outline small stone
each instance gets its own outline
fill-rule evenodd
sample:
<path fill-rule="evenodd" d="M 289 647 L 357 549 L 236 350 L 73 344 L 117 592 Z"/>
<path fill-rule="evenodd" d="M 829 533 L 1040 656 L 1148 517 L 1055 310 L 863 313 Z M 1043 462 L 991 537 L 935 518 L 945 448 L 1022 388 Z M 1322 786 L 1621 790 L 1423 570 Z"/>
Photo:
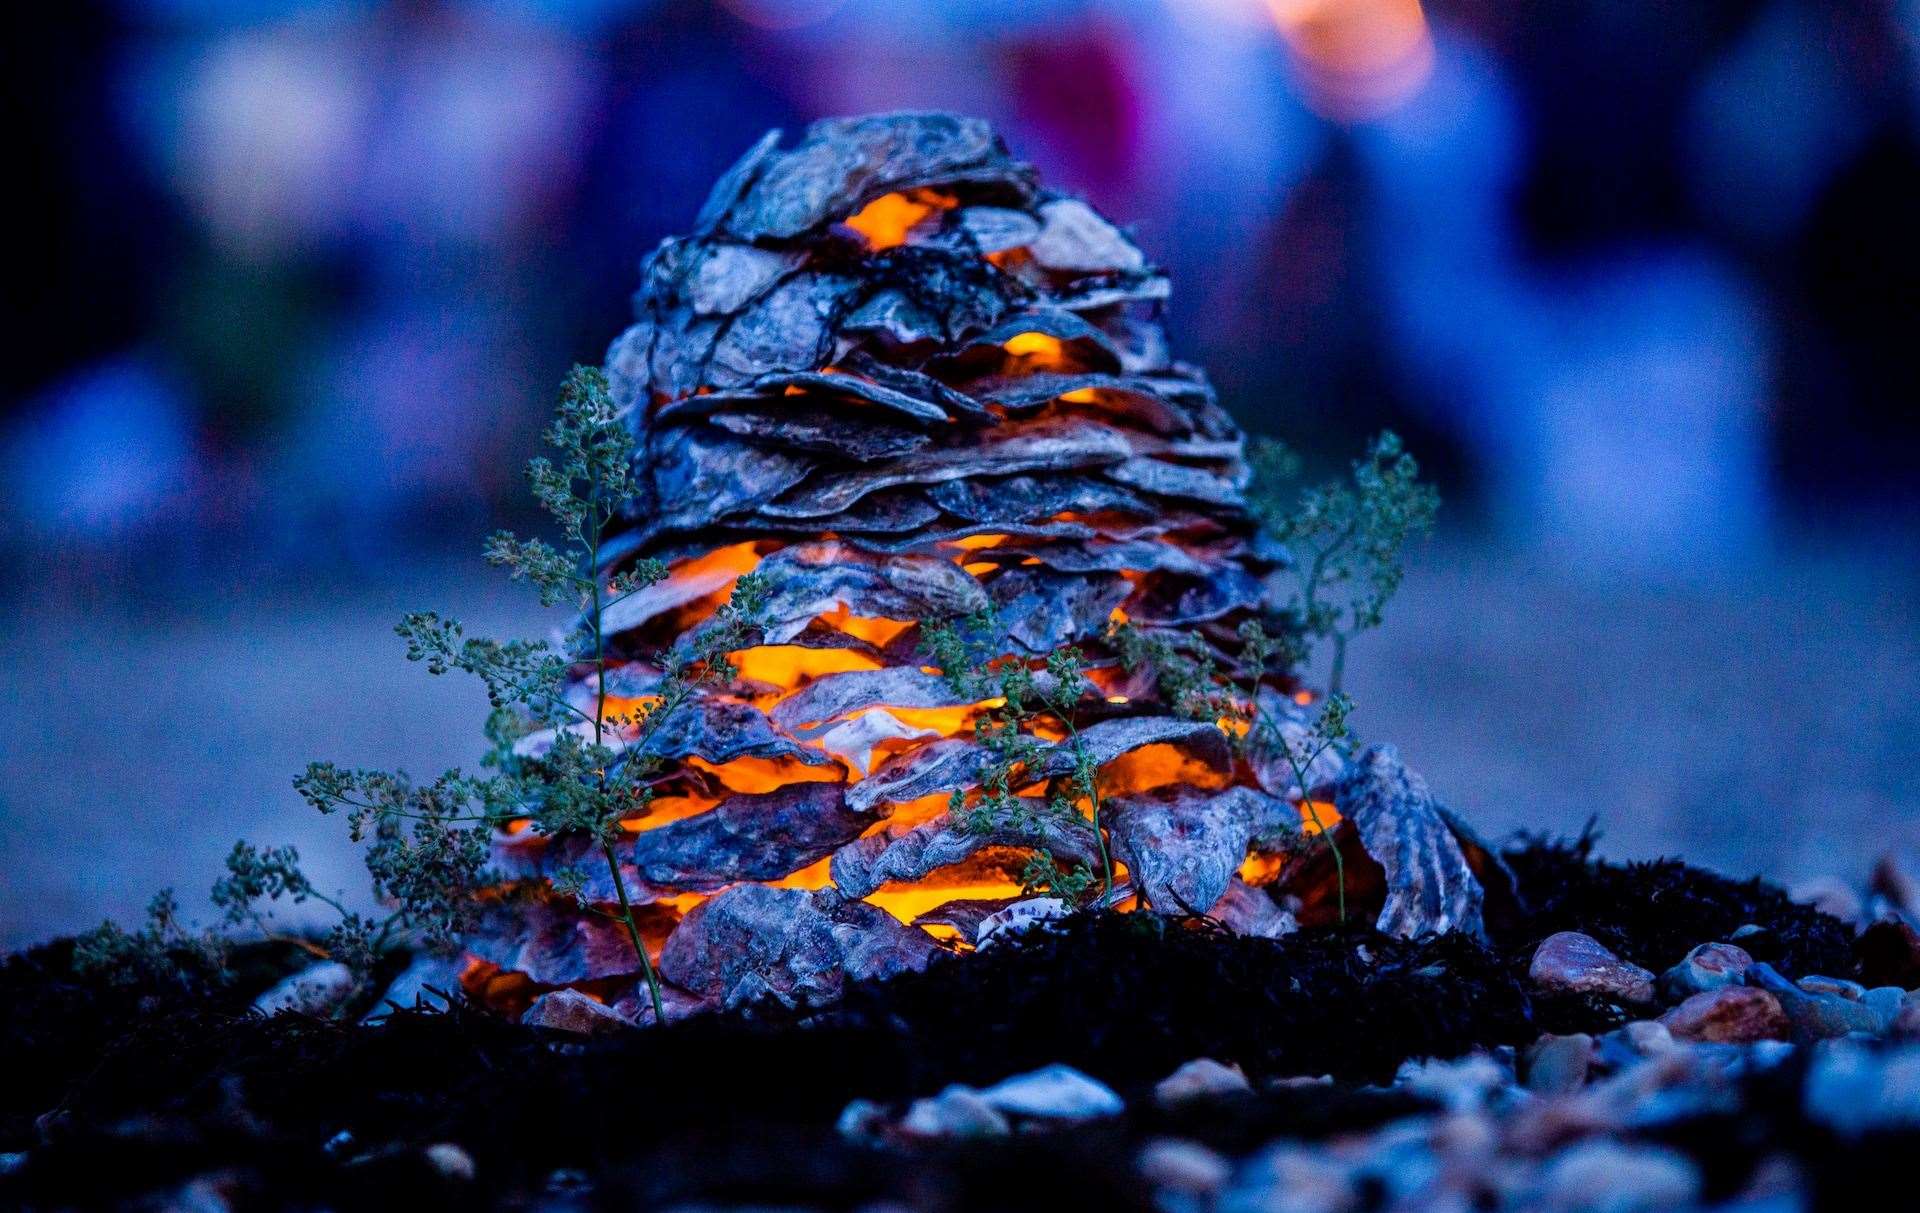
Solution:
<path fill-rule="evenodd" d="M 1741 986 L 1709 991 L 1689 997 L 1659 1020 L 1676 1039 L 1699 1042 L 1748 1043 L 1765 1039 L 1786 1039 L 1792 1029 L 1779 1000 L 1765 990 Z"/>
<path fill-rule="evenodd" d="M 1165 1108 L 1200 1098 L 1209 1098 L 1251 1091 L 1251 1085 L 1238 1064 L 1223 1064 L 1208 1058 L 1197 1058 L 1184 1063 L 1154 1087 L 1155 1101 Z"/>
<path fill-rule="evenodd" d="M 1666 1055 L 1675 1051 L 1676 1045 L 1673 1035 L 1666 1025 L 1656 1020 L 1645 1020 L 1626 1024 L 1621 1031 L 1637 1052 L 1643 1057 L 1652 1058 Z"/>
<path fill-rule="evenodd" d="M 1857 924 L 1864 920 L 1865 906 L 1859 892 L 1847 882 L 1833 876 L 1822 876 L 1794 885 L 1788 893 L 1792 899 L 1850 924 Z"/>
<path fill-rule="evenodd" d="M 1528 1207 L 1596 1213 L 1654 1213 L 1690 1205 L 1699 1195 L 1702 1179 L 1688 1158 L 1671 1150 L 1647 1146 L 1631 1146 L 1608 1140 L 1591 1140 L 1567 1148 L 1543 1168 L 1539 1202 Z"/>
<path fill-rule="evenodd" d="M 887 1118 L 887 1111 L 882 1105 L 866 1099 L 854 1099 L 847 1104 L 836 1121 L 836 1130 L 841 1136 L 856 1140 L 864 1140 L 876 1136 L 885 1125 Z"/>
<path fill-rule="evenodd" d="M 1817 1047 L 1804 1084 L 1803 1101 L 1807 1116 L 1847 1136 L 1892 1127 L 1911 1128 L 1920 1124 L 1920 1048 L 1905 1046 L 1892 1049 L 1877 1049 L 1850 1041 L 1837 1041 Z"/>
<path fill-rule="evenodd" d="M 1907 992 L 1895 986 L 1881 986 L 1867 990 L 1860 1000 L 1878 1019 L 1880 1026 L 1877 1031 L 1884 1034 L 1892 1030 L 1898 1022 L 1907 1002 Z"/>
<path fill-rule="evenodd" d="M 1753 957 L 1741 947 L 1726 943 L 1706 943 L 1694 947 L 1683 960 L 1662 974 L 1659 980 L 1660 994 L 1669 1002 L 1677 1003 L 1693 995 L 1711 990 L 1743 984 L 1745 971 L 1753 962 Z"/>
<path fill-rule="evenodd" d="M 976 948 L 983 950 L 992 945 L 1014 938 L 1039 925 L 1065 917 L 1070 909 L 1062 899 L 1048 897 L 1038 897 L 1017 902 L 986 917 L 980 924 L 976 938 Z"/>
<path fill-rule="evenodd" d="M 1080 1120 L 1121 1114 L 1125 1106 L 1121 1098 L 1106 1086 L 1068 1066 L 1056 1064 L 1006 1079 L 978 1093 L 991 1106 L 1003 1112 L 1039 1119 Z"/>
<path fill-rule="evenodd" d="M 1904 994 L 1901 1006 L 1888 1030 L 1889 1034 L 1900 1039 L 1913 1039 L 1920 1038 L 1920 991 L 1908 991 Z"/>
<path fill-rule="evenodd" d="M 1288 1213 L 1342 1213 L 1360 1207 L 1353 1166 L 1324 1148 L 1281 1142 L 1267 1148 L 1244 1165 L 1218 1203 L 1221 1209 L 1272 1210 Z"/>
<path fill-rule="evenodd" d="M 1559 932 L 1547 938 L 1536 951 L 1529 968 L 1529 977 L 1544 991 L 1561 994 L 1594 994 L 1614 1001 L 1645 1004 L 1654 1001 L 1654 976 L 1650 971 L 1622 960 L 1592 937 L 1576 932 Z"/>
<path fill-rule="evenodd" d="M 436 1173 L 447 1179 L 471 1182 L 476 1176 L 476 1165 L 470 1154 L 459 1145 L 447 1141 L 428 1145 L 423 1152 L 426 1160 Z"/>
<path fill-rule="evenodd" d="M 1850 980 L 1819 975 L 1809 975 L 1799 979 L 1796 984 L 1805 992 L 1817 995 L 1831 995 L 1854 1001 L 1860 1001 L 1866 993 L 1867 988 L 1859 983 Z"/>
<path fill-rule="evenodd" d="M 325 962 L 308 968 L 283 980 L 258 997 L 253 1004 L 255 1010 L 267 1015 L 288 1011 L 318 1015 L 330 1015 L 349 999 L 357 988 L 357 980 L 347 965 L 337 962 Z"/>
<path fill-rule="evenodd" d="M 1451 1060 L 1425 1059 L 1404 1061 L 1395 1077 L 1395 1086 L 1437 1102 L 1452 1112 L 1466 1112 L 1485 1108 L 1510 1091 L 1514 1077 L 1511 1068 L 1485 1053 L 1475 1053 Z"/>
<path fill-rule="evenodd" d="M 1007 1135 L 1011 1130 L 1005 1115 L 974 1089 L 955 1084 L 935 1096 L 914 1101 L 898 1126 L 903 1133 L 921 1138 L 966 1138 Z"/>
<path fill-rule="evenodd" d="M 1213 1197 L 1226 1183 L 1232 1174 L 1232 1165 L 1220 1155 L 1198 1143 L 1175 1139 L 1158 1139 L 1148 1143 L 1142 1150 L 1136 1163 L 1140 1176 L 1155 1188 L 1204 1199 Z"/>
<path fill-rule="evenodd" d="M 545 994 L 534 1000 L 522 1017 L 521 1024 L 585 1035 L 596 1035 L 632 1027 L 631 1023 L 609 1007 L 576 990 L 562 989 Z"/>
<path fill-rule="evenodd" d="M 1855 1032 L 1876 1033 L 1880 1022 L 1872 1010 L 1855 1001 L 1830 994 L 1809 993 L 1788 980 L 1769 964 L 1757 963 L 1747 971 L 1747 981 L 1775 997 L 1798 1036 L 1814 1039 L 1827 1039 Z"/>
<path fill-rule="evenodd" d="M 1585 1083 L 1596 1053 L 1594 1038 L 1585 1032 L 1566 1035 L 1543 1034 L 1525 1053 L 1526 1087 L 1537 1094 L 1566 1094 L 1580 1089 Z"/>

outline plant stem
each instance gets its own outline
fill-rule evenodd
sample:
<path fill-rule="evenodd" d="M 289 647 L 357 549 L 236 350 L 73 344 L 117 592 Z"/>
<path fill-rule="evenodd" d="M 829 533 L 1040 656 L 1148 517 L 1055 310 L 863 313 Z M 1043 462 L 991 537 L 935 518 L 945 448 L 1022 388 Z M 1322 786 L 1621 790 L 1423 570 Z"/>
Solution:
<path fill-rule="evenodd" d="M 620 903 L 620 915 L 643 969 L 657 1026 L 666 1023 L 659 982 L 636 921 L 612 842 L 602 839 L 602 849 Z M 596 748 L 603 745 L 606 695 L 605 680 L 606 667 L 602 618 L 602 587 L 598 571 L 590 570 L 591 594 L 590 604 L 595 682 L 594 736 Z M 588 513 L 590 535 L 582 536 L 591 561 L 598 552 L 604 520 L 601 516 L 600 488 L 597 476 L 590 481 Z M 597 776 L 603 799 L 606 793 L 608 774 L 603 766 Z"/>
<path fill-rule="evenodd" d="M 1334 652 L 1330 670 L 1327 689 L 1329 696 L 1341 693 L 1344 667 L 1347 647 L 1350 636 L 1344 632 L 1336 631 L 1333 636 Z"/>
<path fill-rule="evenodd" d="M 1332 834 L 1326 829 L 1319 816 L 1314 802 L 1303 792 L 1303 805 L 1306 809 L 1309 818 L 1322 838 L 1326 841 L 1336 865 L 1338 917 L 1340 924 L 1345 925 L 1347 921 L 1346 896 L 1346 882 L 1343 858 Z"/>
<path fill-rule="evenodd" d="M 641 962 L 657 1024 L 664 1025 L 665 1019 L 659 980 L 637 925 L 612 843 L 603 841 L 602 850 L 608 864 L 621 907 L 620 917 L 626 926 L 633 946 Z"/>
<path fill-rule="evenodd" d="M 1076 781 L 1081 783 L 1090 803 L 1092 824 L 1101 859 L 1103 872 L 1103 895 L 1111 894 L 1114 882 L 1112 863 L 1108 843 L 1101 823 L 1102 803 L 1098 793 L 1096 779 L 1079 733 L 1064 705 L 1055 705 L 1055 710 L 1067 730 L 1075 752 Z"/>

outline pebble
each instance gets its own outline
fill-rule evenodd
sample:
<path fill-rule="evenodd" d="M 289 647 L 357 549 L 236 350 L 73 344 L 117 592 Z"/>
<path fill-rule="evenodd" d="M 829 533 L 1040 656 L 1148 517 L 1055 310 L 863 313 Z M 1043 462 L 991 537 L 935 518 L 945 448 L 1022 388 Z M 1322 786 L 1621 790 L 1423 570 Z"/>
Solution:
<path fill-rule="evenodd" d="M 1238 1064 L 1223 1064 L 1209 1058 L 1197 1058 L 1184 1063 L 1154 1086 L 1155 1101 L 1164 1108 L 1193 1100 L 1250 1092 L 1251 1085 Z"/>
<path fill-rule="evenodd" d="M 358 984 L 351 970 L 344 964 L 337 962 L 325 962 L 310 967 L 283 980 L 255 999 L 253 1009 L 267 1015 L 290 1011 L 319 1015 L 329 1015 L 352 996 Z"/>
<path fill-rule="evenodd" d="M 1119 1114 L 1125 1110 L 1124 1101 L 1108 1087 L 1068 1066 L 1056 1063 L 1031 1072 L 1006 1079 L 979 1092 L 980 1096 L 992 1107 L 1002 1112 L 1039 1119 L 1062 1120 L 1083 1120 Z"/>
<path fill-rule="evenodd" d="M 547 1028 L 582 1035 L 596 1035 L 625 1029 L 632 1026 L 629 1021 L 607 1006 L 576 990 L 559 989 L 536 998 L 520 1020 L 525 1025 Z"/>
<path fill-rule="evenodd" d="M 1217 1204 L 1220 1213 L 1345 1213 L 1360 1206 L 1351 1167 L 1334 1157 L 1331 1152 L 1283 1142 L 1268 1147 L 1243 1166 Z"/>
<path fill-rule="evenodd" d="M 1654 976 L 1650 971 L 1621 959 L 1592 937 L 1575 932 L 1560 932 L 1546 938 L 1536 951 L 1529 967 L 1529 976 L 1538 987 L 1552 993 L 1584 993 L 1626 1003 L 1651 1003 L 1654 999 Z"/>
<path fill-rule="evenodd" d="M 1907 992 L 1896 986 L 1879 986 L 1867 990 L 1860 1001 L 1874 1013 L 1880 1025 L 1876 1030 L 1883 1035 L 1893 1029 L 1906 1005 L 1908 996 Z"/>
<path fill-rule="evenodd" d="M 469 1181 L 475 1178 L 477 1171 L 476 1165 L 470 1154 L 459 1145 L 449 1142 L 439 1142 L 426 1146 L 423 1153 L 428 1163 L 436 1173 L 447 1179 Z"/>
<path fill-rule="evenodd" d="M 1850 980 L 1819 975 L 1809 975 L 1799 979 L 1796 983 L 1800 989 L 1810 994 L 1821 995 L 1833 995 L 1853 1001 L 1860 1001 L 1868 991 L 1866 986 Z"/>
<path fill-rule="evenodd" d="M 1050 897 L 1037 897 L 1014 903 L 988 916 L 981 921 L 976 931 L 976 948 L 981 950 L 1017 936 L 1039 925 L 1065 917 L 1071 909 L 1062 899 Z"/>
<path fill-rule="evenodd" d="M 1693 995 L 1661 1017 L 1660 1021 L 1676 1040 L 1707 1042 L 1748 1043 L 1765 1039 L 1785 1039 L 1792 1028 L 1779 1000 L 1765 990 L 1742 986 L 1725 988 Z"/>
<path fill-rule="evenodd" d="M 1526 1088 L 1538 1094 L 1564 1094 L 1579 1090 L 1585 1083 L 1596 1055 L 1595 1039 L 1585 1032 L 1566 1035 L 1543 1034 L 1526 1052 Z"/>
<path fill-rule="evenodd" d="M 970 1138 L 1007 1135 L 1012 1130 L 1007 1118 L 972 1088 L 956 1084 L 935 1096 L 914 1101 L 899 1126 L 902 1132 L 922 1138 Z"/>
<path fill-rule="evenodd" d="M 1803 1090 L 1803 1105 L 1809 1118 L 1823 1123 L 1845 1136 L 1856 1136 L 1875 1129 L 1920 1127 L 1920 1045 L 1878 1049 L 1852 1041 L 1835 1041 L 1817 1047 Z"/>
<path fill-rule="evenodd" d="M 1888 1029 L 1888 1034 L 1898 1039 L 1920 1039 L 1920 991 L 1909 991 L 1904 993 L 1901 1006 Z"/>
<path fill-rule="evenodd" d="M 836 1121 L 836 1131 L 843 1137 L 858 1140 L 876 1136 L 884 1129 L 888 1118 L 886 1107 L 870 1100 L 856 1098 L 848 1103 Z"/>
<path fill-rule="evenodd" d="M 1141 1151 L 1137 1161 L 1137 1169 L 1143 1178 L 1155 1187 L 1203 1199 L 1211 1198 L 1221 1190 L 1232 1176 L 1232 1165 L 1228 1160 L 1203 1145 L 1185 1140 L 1165 1138 L 1149 1142 Z"/>
<path fill-rule="evenodd" d="M 1413 1093 L 1435 1101 L 1451 1111 L 1460 1112 L 1485 1107 L 1507 1092 L 1514 1077 L 1511 1069 L 1483 1052 L 1451 1060 L 1416 1060 L 1403 1063 L 1396 1075 L 1395 1084 Z"/>
<path fill-rule="evenodd" d="M 1569 1147 L 1548 1163 L 1540 1180 L 1539 1207 L 1558 1210 L 1580 1210 L 1584 1213 L 1660 1213 L 1692 1204 L 1700 1194 L 1701 1178 L 1687 1157 L 1663 1148 L 1627 1145 L 1607 1140 L 1592 1140 Z"/>
<path fill-rule="evenodd" d="M 1659 992 L 1668 1002 L 1678 1003 L 1695 994 L 1744 983 L 1744 972 L 1754 963 L 1753 957 L 1743 948 L 1729 943 L 1704 943 L 1693 948 L 1684 959 L 1663 973 L 1659 980 Z"/>
<path fill-rule="evenodd" d="M 1810 993 L 1787 979 L 1769 964 L 1757 963 L 1746 972 L 1748 982 L 1770 994 L 1777 1000 L 1797 1035 L 1813 1039 L 1827 1039 L 1855 1032 L 1878 1033 L 1881 1022 L 1873 1010 L 1852 999 L 1824 993 Z"/>

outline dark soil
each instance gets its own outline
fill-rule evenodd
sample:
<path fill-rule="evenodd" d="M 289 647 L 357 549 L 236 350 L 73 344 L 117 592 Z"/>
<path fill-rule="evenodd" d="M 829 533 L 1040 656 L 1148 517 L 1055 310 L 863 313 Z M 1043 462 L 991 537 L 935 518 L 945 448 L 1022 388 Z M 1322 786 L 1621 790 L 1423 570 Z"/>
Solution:
<path fill-rule="evenodd" d="M 1320 928 L 1269 942 L 1141 916 L 1087 916 L 892 982 L 860 985 L 831 1011 L 706 1018 L 579 1043 L 468 1011 L 399 1013 L 373 1028 L 246 1012 L 248 998 L 291 962 L 270 948 L 247 953 L 248 978 L 218 992 L 190 982 L 128 990 L 77 980 L 66 943 L 37 948 L 0 965 L 0 1016 L 10 1060 L 0 1091 L 0 1150 L 27 1152 L 0 1181 L 0 1205 L 114 1204 L 214 1174 L 236 1207 L 423 1202 L 474 1203 L 473 1190 L 434 1175 L 420 1149 L 456 1141 L 478 1161 L 480 1190 L 498 1204 L 561 1194 L 593 1207 L 692 1199 L 853 1207 L 886 1196 L 940 1208 L 1099 1204 L 1138 1209 L 1145 1196 L 1124 1168 L 1110 1165 L 1145 1137 L 1172 1131 L 1235 1150 L 1281 1135 L 1312 1139 L 1404 1115 L 1411 1097 L 1364 1087 L 1388 1081 L 1404 1059 L 1530 1042 L 1541 1030 L 1605 1030 L 1620 1014 L 1604 1004 L 1539 1002 L 1523 977 L 1534 945 L 1553 930 L 1580 929 L 1655 970 L 1749 922 L 1767 929 L 1761 943 L 1788 973 L 1853 974 L 1852 932 L 1758 882 L 1736 883 L 1676 863 L 1598 864 L 1579 846 L 1534 845 L 1510 855 L 1522 900 L 1491 915 L 1491 948 L 1458 935 L 1408 943 L 1363 928 Z M 1129 1116 L 1086 1130 L 904 1156 L 843 1143 L 832 1124 L 849 1099 L 902 1100 L 957 1082 L 977 1084 L 1061 1060 L 1114 1085 L 1129 1101 Z M 1332 1074 L 1341 1085 L 1233 1100 L 1200 1112 L 1157 1112 L 1147 1094 L 1154 1081 L 1196 1055 L 1239 1062 L 1254 1078 Z M 1757 1111 L 1726 1144 L 1759 1158 L 1749 1139 L 1800 1131 L 1787 1114 Z"/>

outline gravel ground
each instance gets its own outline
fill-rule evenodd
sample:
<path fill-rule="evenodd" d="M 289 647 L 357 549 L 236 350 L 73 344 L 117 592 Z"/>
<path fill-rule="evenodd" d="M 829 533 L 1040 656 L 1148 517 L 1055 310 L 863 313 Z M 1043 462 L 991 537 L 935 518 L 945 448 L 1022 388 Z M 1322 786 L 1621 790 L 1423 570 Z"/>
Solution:
<path fill-rule="evenodd" d="M 1792 554 L 1755 573 L 1659 583 L 1555 574 L 1488 546 L 1452 543 L 1423 551 L 1383 632 L 1358 642 L 1351 661 L 1357 725 L 1368 737 L 1393 740 L 1440 792 L 1494 837 L 1520 829 L 1571 834 L 1596 815 L 1613 859 L 1673 853 L 1735 875 L 1763 873 L 1788 882 L 1828 871 L 1858 879 L 1888 844 L 1920 845 L 1920 786 L 1912 777 L 1920 723 L 1920 571 L 1913 559 Z M 298 844 L 322 885 L 358 891 L 357 864 L 336 823 L 316 816 L 293 795 L 289 779 L 310 758 L 429 771 L 475 759 L 484 699 L 476 686 L 404 663 L 389 627 L 403 610 L 442 605 L 480 629 L 544 627 L 528 602 L 464 565 L 313 581 L 295 588 L 230 587 L 186 606 L 186 595 L 65 591 L 33 598 L 14 592 L 0 655 L 8 692 L 0 707 L 0 871 L 0 947 L 11 948 L 139 910 L 154 889 L 171 883 L 193 907 L 236 838 Z"/>

